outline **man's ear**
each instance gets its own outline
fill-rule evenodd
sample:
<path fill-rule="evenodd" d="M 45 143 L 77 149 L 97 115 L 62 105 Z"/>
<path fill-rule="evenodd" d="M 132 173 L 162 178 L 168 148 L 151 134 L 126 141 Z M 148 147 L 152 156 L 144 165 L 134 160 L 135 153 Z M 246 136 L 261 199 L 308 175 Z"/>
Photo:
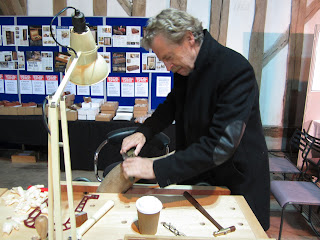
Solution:
<path fill-rule="evenodd" d="M 191 31 L 187 31 L 186 33 L 186 37 L 185 35 L 187 42 L 188 40 L 188 42 L 192 47 L 195 43 L 195 39 L 194 36 Z"/>

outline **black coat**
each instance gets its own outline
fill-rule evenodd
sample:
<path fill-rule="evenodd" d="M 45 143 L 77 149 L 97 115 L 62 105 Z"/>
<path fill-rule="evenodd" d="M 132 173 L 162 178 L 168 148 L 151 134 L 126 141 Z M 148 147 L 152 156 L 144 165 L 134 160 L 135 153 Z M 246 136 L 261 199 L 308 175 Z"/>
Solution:
<path fill-rule="evenodd" d="M 263 133 L 259 107 L 259 92 L 254 73 L 253 68 L 245 58 L 236 52 L 221 45 L 205 30 L 205 36 L 195 63 L 195 69 L 186 77 L 176 74 L 174 76 L 174 86 L 162 105 L 161 103 L 153 114 L 139 129 L 148 139 L 157 132 L 161 131 L 175 120 L 176 132 L 176 153 L 170 156 L 154 162 L 153 166 L 157 181 L 161 187 L 176 183 L 181 184 L 194 184 L 205 181 L 217 186 L 227 186 L 233 195 L 243 195 L 262 226 L 266 231 L 269 227 L 270 185 L 267 147 Z"/>

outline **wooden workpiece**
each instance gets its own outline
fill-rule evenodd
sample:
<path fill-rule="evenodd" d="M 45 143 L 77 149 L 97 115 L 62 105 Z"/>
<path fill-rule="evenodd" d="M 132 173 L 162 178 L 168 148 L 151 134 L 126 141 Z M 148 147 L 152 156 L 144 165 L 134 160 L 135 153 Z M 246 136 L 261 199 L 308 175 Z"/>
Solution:
<path fill-rule="evenodd" d="M 83 239 L 93 239 L 97 240 L 102 239 L 125 239 L 125 236 L 140 235 L 137 226 L 137 214 L 135 204 L 136 200 L 143 195 L 139 194 L 127 194 L 99 193 L 99 199 L 89 199 L 83 210 L 88 213 L 88 219 L 95 214 L 109 199 L 115 202 L 114 206 L 96 223 L 84 234 Z M 197 200 L 223 227 L 236 226 L 236 231 L 227 235 L 229 239 L 269 239 L 263 230 L 250 208 L 242 196 L 214 195 L 193 195 Z M 157 235 L 155 239 L 166 239 L 159 237 L 164 236 L 175 238 L 174 234 L 162 226 L 162 222 L 170 223 L 176 228 L 188 237 L 195 237 L 211 239 L 227 239 L 223 236 L 213 238 L 212 233 L 218 229 L 200 213 L 181 195 L 174 195 L 172 191 L 171 194 L 155 194 L 162 202 L 164 207 L 161 211 Z M 21 226 L 19 231 L 13 230 L 10 235 L 2 235 L 3 239 L 29 239 L 37 234 L 36 230 Z M 1 225 L 7 217 L 14 215 L 14 206 L 5 206 L 1 201 L 0 210 L 2 213 L 0 216 Z M 74 192 L 74 202 L 75 206 L 80 202 L 84 195 L 84 192 Z M 63 214 L 64 222 L 67 218 L 67 212 L 66 208 L 67 204 L 66 197 L 66 193 L 62 193 L 63 199 L 62 206 L 65 210 Z M 70 229 L 63 233 L 65 240 L 69 235 Z"/>

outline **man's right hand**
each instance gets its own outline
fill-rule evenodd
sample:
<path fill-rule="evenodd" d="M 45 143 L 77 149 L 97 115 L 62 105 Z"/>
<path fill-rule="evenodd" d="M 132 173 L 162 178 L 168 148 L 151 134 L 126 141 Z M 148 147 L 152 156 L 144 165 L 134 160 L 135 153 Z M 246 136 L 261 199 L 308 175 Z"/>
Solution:
<path fill-rule="evenodd" d="M 135 147 L 135 154 L 137 157 L 140 152 L 146 141 L 146 139 L 145 137 L 142 133 L 138 132 L 137 132 L 123 139 L 121 148 L 120 153 L 120 154 L 125 153 L 130 149 L 134 147 Z"/>

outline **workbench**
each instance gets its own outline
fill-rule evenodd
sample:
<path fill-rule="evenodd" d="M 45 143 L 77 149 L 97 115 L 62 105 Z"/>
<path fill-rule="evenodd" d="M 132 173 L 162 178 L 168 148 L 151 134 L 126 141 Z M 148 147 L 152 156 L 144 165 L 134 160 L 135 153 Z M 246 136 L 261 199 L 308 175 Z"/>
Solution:
<path fill-rule="evenodd" d="M 136 185 L 131 190 L 124 194 L 110 193 L 87 193 L 82 191 L 90 189 L 86 184 L 93 185 L 93 190 L 96 184 L 86 183 L 80 183 L 80 187 L 74 187 L 74 205 L 77 206 L 86 194 L 100 195 L 98 199 L 89 199 L 82 211 L 87 212 L 89 218 L 101 207 L 109 200 L 113 200 L 115 204 L 103 217 L 84 234 L 83 239 L 105 240 L 136 239 L 209 239 L 269 239 L 245 200 L 242 196 L 226 195 L 219 194 L 230 194 L 229 190 L 223 187 L 213 187 L 177 186 L 167 188 L 166 191 L 160 190 L 157 192 L 158 187 L 148 187 Z M 159 198 L 163 204 L 163 209 L 160 214 L 159 224 L 157 234 L 152 238 L 147 238 L 139 234 L 137 223 L 137 215 L 135 203 L 138 198 L 146 194 L 155 196 Z M 236 231 L 223 236 L 213 237 L 212 233 L 218 229 L 189 203 L 181 194 L 182 191 L 187 191 L 194 196 L 197 200 L 221 226 L 225 227 L 236 226 Z M 14 230 L 10 235 L 2 235 L 2 239 L 30 239 L 38 233 L 34 229 L 21 226 L 19 231 Z M 1 213 L 0 218 L 1 227 L 6 217 L 14 214 L 14 206 L 5 206 L 1 200 L 0 209 Z M 162 225 L 163 222 L 170 223 L 177 229 L 188 237 L 177 237 Z M 62 188 L 62 198 L 63 216 L 67 219 L 67 207 L 66 192 Z M 64 239 L 67 239 L 70 229 L 64 232 Z M 4 193 L 4 195 L 9 194 L 10 190 Z"/>

